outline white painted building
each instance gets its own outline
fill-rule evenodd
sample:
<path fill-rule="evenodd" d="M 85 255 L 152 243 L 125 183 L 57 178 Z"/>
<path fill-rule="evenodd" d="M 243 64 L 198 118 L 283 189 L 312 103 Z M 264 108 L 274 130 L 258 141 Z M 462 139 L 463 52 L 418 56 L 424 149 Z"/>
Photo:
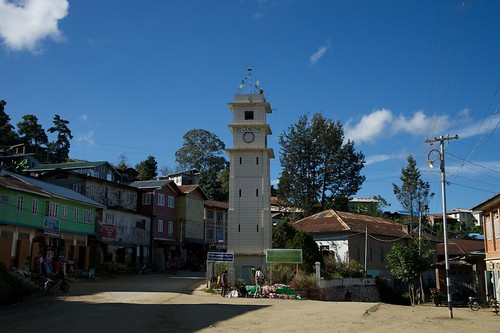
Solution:
<path fill-rule="evenodd" d="M 257 267 L 263 267 L 265 263 L 265 250 L 272 247 L 272 221 L 270 205 L 270 159 L 275 157 L 272 149 L 267 147 L 267 136 L 271 134 L 270 126 L 266 122 L 266 116 L 272 112 L 270 105 L 265 99 L 261 89 L 258 93 L 236 94 L 233 102 L 229 103 L 229 107 L 233 114 L 233 123 L 228 126 L 233 136 L 233 148 L 226 150 L 230 158 L 229 203 L 228 217 L 229 221 L 228 236 L 228 252 L 234 252 L 234 278 L 244 278 L 247 282 L 252 281 L 252 271 Z"/>

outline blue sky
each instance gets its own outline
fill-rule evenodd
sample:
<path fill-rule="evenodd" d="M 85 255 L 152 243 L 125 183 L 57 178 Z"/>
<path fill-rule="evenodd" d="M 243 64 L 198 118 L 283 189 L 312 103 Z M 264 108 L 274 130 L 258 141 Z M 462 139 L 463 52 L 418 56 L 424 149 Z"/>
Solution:
<path fill-rule="evenodd" d="M 392 183 L 400 184 L 401 169 L 406 166 L 409 153 L 415 157 L 424 180 L 429 182 L 436 195 L 430 205 L 430 212 L 441 213 L 440 168 L 429 169 L 426 162 L 430 149 L 439 148 L 425 143 L 425 138 L 458 134 L 461 138 L 446 143 L 447 208 L 471 208 L 497 193 L 500 182 L 499 129 L 500 79 L 500 1 L 437 1 L 309 1 L 295 0 L 173 1 L 92 0 L 80 1 L 52 0 L 0 1 L 0 98 L 7 101 L 6 111 L 15 126 L 24 114 L 35 114 L 45 129 L 50 127 L 55 113 L 69 121 L 73 136 L 70 157 L 94 161 L 106 160 L 116 165 L 123 153 L 132 167 L 153 154 L 161 167 L 175 168 L 175 153 L 183 144 L 182 136 L 191 129 L 202 128 L 213 132 L 231 148 L 232 142 L 228 124 L 233 120 L 228 105 L 246 73 L 246 66 L 254 66 L 253 78 L 260 81 L 274 112 L 267 119 L 274 133 L 268 141 L 278 157 L 271 164 L 272 182 L 276 183 L 280 173 L 278 136 L 298 120 L 301 115 L 322 112 L 325 117 L 342 122 L 346 137 L 354 139 L 356 149 L 366 155 L 365 182 L 356 197 L 383 196 L 391 205 L 388 210 L 401 210 L 392 190 Z"/>

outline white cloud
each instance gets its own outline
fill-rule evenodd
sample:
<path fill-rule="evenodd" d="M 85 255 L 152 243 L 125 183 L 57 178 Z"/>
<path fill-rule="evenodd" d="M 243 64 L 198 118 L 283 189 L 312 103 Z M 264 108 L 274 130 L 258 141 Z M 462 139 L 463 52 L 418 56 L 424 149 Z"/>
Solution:
<path fill-rule="evenodd" d="M 82 114 L 84 115 L 81 115 L 78 117 L 78 121 L 79 120 L 83 122 L 87 122 L 88 120 L 88 115 L 86 114 Z"/>
<path fill-rule="evenodd" d="M 309 57 L 309 61 L 310 65 L 315 65 L 325 54 L 331 47 L 331 42 L 328 40 L 324 45 L 320 46 L 318 50 L 313 54 Z"/>
<path fill-rule="evenodd" d="M 34 52 L 39 52 L 40 43 L 43 39 L 48 38 L 58 41 L 62 39 L 62 34 L 58 27 L 58 21 L 67 16 L 69 4 L 67 0 L 18 0 L 14 1 L 0 0 L 0 37 L 7 48 L 14 51 L 20 51 L 25 49 Z"/>
<path fill-rule="evenodd" d="M 349 122 L 345 125 L 345 135 L 346 139 L 350 139 L 358 143 L 365 141 L 371 141 L 380 135 L 385 132 L 387 124 L 390 124 L 393 118 L 391 110 L 386 109 L 380 109 L 382 110 L 377 110 L 367 115 L 363 116 L 359 122 L 351 127 Z"/>
<path fill-rule="evenodd" d="M 372 142 L 379 137 L 383 135 L 394 135 L 402 133 L 426 136 L 432 136 L 436 133 L 441 133 L 445 132 L 452 126 L 453 122 L 447 115 L 439 116 L 435 115 L 430 117 L 421 111 L 415 112 L 410 118 L 403 115 L 394 116 L 391 110 L 387 109 L 381 109 L 374 111 L 367 115 L 363 116 L 359 122 L 354 124 L 352 121 L 348 122 L 344 128 L 346 139 L 351 139 L 358 143 L 365 142 Z"/>
<path fill-rule="evenodd" d="M 94 134 L 94 132 L 95 131 L 91 130 L 86 133 L 78 135 L 79 136 L 75 138 L 75 141 L 80 143 L 87 144 L 92 146 L 95 145 L 95 142 L 93 138 Z"/>

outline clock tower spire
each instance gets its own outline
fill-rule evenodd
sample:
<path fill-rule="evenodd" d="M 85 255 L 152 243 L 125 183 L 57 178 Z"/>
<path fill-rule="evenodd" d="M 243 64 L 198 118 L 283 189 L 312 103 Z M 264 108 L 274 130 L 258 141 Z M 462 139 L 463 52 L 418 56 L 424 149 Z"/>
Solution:
<path fill-rule="evenodd" d="M 247 67 L 248 75 L 242 81 L 238 93 L 234 95 L 234 101 L 229 103 L 229 107 L 233 114 L 233 121 L 229 128 L 233 136 L 233 148 L 226 149 L 230 159 L 229 200 L 228 252 L 234 252 L 234 266 L 236 278 L 242 278 L 247 282 L 252 281 L 252 270 L 265 265 L 265 250 L 272 248 L 272 219 L 270 207 L 270 159 L 275 157 L 272 149 L 267 147 L 267 136 L 271 134 L 271 130 L 266 121 L 266 116 L 272 112 L 270 105 L 265 98 L 259 81 L 252 82 L 252 67 Z"/>

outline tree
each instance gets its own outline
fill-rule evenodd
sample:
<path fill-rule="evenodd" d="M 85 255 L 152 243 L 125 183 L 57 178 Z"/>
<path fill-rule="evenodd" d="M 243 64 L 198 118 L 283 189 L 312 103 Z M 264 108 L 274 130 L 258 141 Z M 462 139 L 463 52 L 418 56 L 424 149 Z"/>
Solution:
<path fill-rule="evenodd" d="M 227 162 L 224 156 L 222 156 L 225 145 L 214 133 L 201 129 L 194 129 L 187 132 L 183 137 L 184 141 L 183 145 L 175 154 L 177 164 L 182 170 L 196 169 L 200 172 L 199 181 L 199 185 L 207 196 L 215 200 L 227 201 L 228 193 L 222 190 L 221 179 L 220 172 L 227 169 Z"/>
<path fill-rule="evenodd" d="M 63 119 L 58 115 L 56 114 L 53 119 L 53 126 L 48 129 L 48 132 L 52 133 L 57 132 L 57 138 L 55 142 L 51 142 L 49 146 L 49 150 L 51 155 L 52 162 L 62 162 L 68 159 L 69 155 L 70 148 L 70 144 L 69 140 L 73 138 L 71 131 L 68 127 L 69 121 Z"/>
<path fill-rule="evenodd" d="M 417 238 L 412 240 L 410 244 L 406 246 L 398 243 L 393 245 L 393 246 L 387 255 L 388 267 L 394 277 L 405 283 L 408 283 L 408 290 L 409 292 L 411 305 L 415 305 L 416 301 L 416 294 L 415 285 L 420 274 L 430 269 L 431 266 L 430 259 L 434 254 L 434 250 L 431 249 L 421 254 L 420 245 L 420 240 Z"/>
<path fill-rule="evenodd" d="M 272 247 L 278 249 L 282 249 L 289 248 L 288 244 L 294 237 L 297 232 L 297 230 L 286 221 L 281 221 L 273 228 L 272 237 Z"/>
<path fill-rule="evenodd" d="M 280 197 L 299 209 L 303 212 L 302 216 L 307 216 L 323 210 L 330 209 L 347 208 L 348 197 L 355 194 L 360 188 L 365 179 L 360 173 L 364 165 L 364 154 L 355 151 L 353 142 L 349 140 L 345 141 L 343 129 L 341 123 L 324 118 L 322 114 L 316 113 L 309 122 L 308 116 L 301 116 L 297 123 L 289 127 L 288 131 L 279 136 L 280 152 L 280 159 L 282 170 L 278 185 Z"/>
<path fill-rule="evenodd" d="M 6 101 L 0 99 L 0 144 L 8 145 L 16 143 L 18 139 L 17 133 L 14 130 L 14 126 L 10 124 L 10 117 L 5 113 L 5 109 Z"/>
<path fill-rule="evenodd" d="M 123 168 L 124 169 L 128 167 L 128 159 L 125 153 L 123 153 L 119 155 L 118 166 L 119 168 Z"/>
<path fill-rule="evenodd" d="M 143 180 L 152 180 L 156 178 L 157 174 L 157 163 L 154 156 L 149 155 L 146 160 L 142 161 L 136 165 L 136 169 L 138 173 L 138 179 Z"/>
<path fill-rule="evenodd" d="M 310 274 L 315 272 L 315 263 L 320 262 L 321 266 L 324 266 L 323 258 L 318 246 L 313 237 L 309 234 L 303 231 L 298 231 L 290 241 L 287 245 L 290 249 L 302 249 L 303 261 L 302 268 L 306 273 Z"/>
<path fill-rule="evenodd" d="M 48 141 L 48 137 L 40 124 L 38 124 L 38 118 L 34 115 L 29 114 L 22 117 L 23 121 L 17 123 L 18 133 L 23 136 L 21 138 L 22 141 L 35 147 L 35 152 L 38 153 L 38 149 L 43 145 L 47 145 Z"/>
<path fill-rule="evenodd" d="M 430 193 L 430 187 L 428 182 L 424 182 L 421 178 L 421 174 L 412 155 L 409 155 L 407 159 L 408 163 L 407 167 L 403 168 L 400 178 L 402 182 L 401 187 L 393 183 L 393 191 L 402 207 L 408 211 L 410 215 L 410 230 L 413 231 L 414 212 L 416 211 L 421 214 L 425 213 L 425 208 L 428 204 L 430 200 L 434 195 L 434 193 Z"/>

